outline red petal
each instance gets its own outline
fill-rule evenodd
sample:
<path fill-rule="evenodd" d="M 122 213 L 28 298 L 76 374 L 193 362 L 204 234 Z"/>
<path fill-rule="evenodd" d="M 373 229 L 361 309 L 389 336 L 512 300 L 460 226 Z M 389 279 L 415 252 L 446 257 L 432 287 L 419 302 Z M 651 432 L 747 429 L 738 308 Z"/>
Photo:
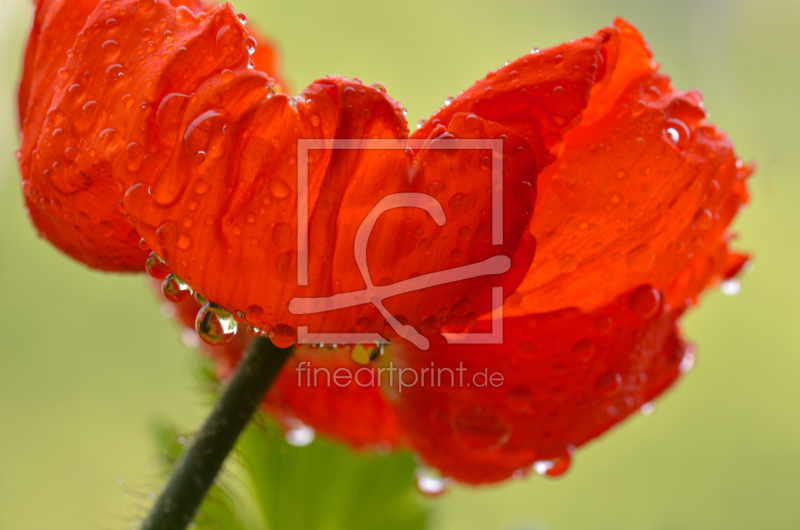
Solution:
<path fill-rule="evenodd" d="M 725 230 L 747 197 L 743 179 L 752 171 L 740 164 L 727 137 L 707 122 L 698 92 L 674 92 L 667 77 L 653 73 L 650 56 L 639 33 L 622 21 L 618 21 L 605 45 L 608 71 L 605 81 L 594 88 L 584 121 L 567 134 L 561 154 L 551 170 L 539 178 L 539 197 L 530 230 L 539 244 L 534 264 L 509 305 L 513 314 L 550 311 L 573 306 L 589 310 L 608 304 L 619 294 L 647 282 L 664 291 L 669 304 L 678 306 L 697 296 L 707 283 L 697 283 L 690 292 L 673 287 L 676 277 L 688 268 L 701 267 L 727 237 Z M 707 272 L 708 281 L 716 281 L 724 272 L 722 259 L 719 268 Z"/>
<path fill-rule="evenodd" d="M 23 142 L 19 154 L 25 198 L 32 219 L 42 235 L 69 255 L 95 268 L 117 271 L 142 271 L 146 253 L 138 247 L 139 236 L 117 208 L 124 189 L 112 174 L 115 170 L 103 152 L 110 133 L 101 134 L 116 126 L 114 146 L 122 142 L 120 121 L 140 123 L 130 118 L 149 95 L 140 94 L 143 82 L 154 80 L 161 69 L 166 74 L 179 67 L 182 38 L 191 38 L 192 29 L 178 27 L 175 19 L 193 18 L 187 8 L 181 6 L 177 12 L 167 4 L 119 3 L 107 9 L 94 1 L 64 2 L 43 0 L 38 3 L 28 43 L 18 100 Z M 267 42 L 254 54 L 278 78 L 274 51 Z M 118 70 L 125 75 L 127 67 L 128 79 L 111 89 L 109 78 Z M 174 3 L 202 13 L 203 5 L 196 1 Z M 162 27 L 155 16 L 168 12 L 171 25 Z M 143 77 L 135 76 L 136 66 L 144 66 Z M 145 156 L 133 146 L 133 156 Z M 117 120 L 110 118 L 109 112 L 117 112 Z M 145 40 L 144 27 L 151 33 Z M 162 53 L 167 53 L 167 68 Z M 132 65 L 143 60 L 147 65 Z"/>
<path fill-rule="evenodd" d="M 656 315 L 643 318 L 641 294 L 627 293 L 599 310 L 587 314 L 571 309 L 547 314 L 507 319 L 504 324 L 505 345 L 447 345 L 441 340 L 431 347 L 433 355 L 404 345 L 393 351 L 395 365 L 426 375 L 435 380 L 394 390 L 398 412 L 409 444 L 427 464 L 460 481 L 475 484 L 495 482 L 509 478 L 515 471 L 526 475 L 535 461 L 551 461 L 552 465 L 569 458 L 573 448 L 592 440 L 663 392 L 679 374 L 679 365 L 687 346 L 679 339 L 675 323 L 681 311 L 666 312 L 655 305 Z M 406 382 L 411 382 L 411 375 L 405 375 Z"/>

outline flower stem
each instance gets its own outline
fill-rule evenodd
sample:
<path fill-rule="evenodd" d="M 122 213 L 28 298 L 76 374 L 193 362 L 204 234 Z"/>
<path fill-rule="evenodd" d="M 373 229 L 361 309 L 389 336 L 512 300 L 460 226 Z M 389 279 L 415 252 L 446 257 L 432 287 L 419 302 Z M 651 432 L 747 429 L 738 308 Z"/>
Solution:
<path fill-rule="evenodd" d="M 191 522 L 204 497 L 216 478 L 222 465 L 292 351 L 292 347 L 284 349 L 277 348 L 267 338 L 257 337 L 252 343 L 232 378 L 192 444 L 179 462 L 156 503 L 142 525 L 142 530 L 184 530 Z"/>

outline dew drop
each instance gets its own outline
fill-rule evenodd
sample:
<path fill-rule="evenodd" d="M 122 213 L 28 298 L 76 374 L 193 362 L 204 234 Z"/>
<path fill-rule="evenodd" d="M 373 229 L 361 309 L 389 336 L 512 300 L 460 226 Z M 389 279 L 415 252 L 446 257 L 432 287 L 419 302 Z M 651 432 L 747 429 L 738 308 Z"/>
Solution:
<path fill-rule="evenodd" d="M 651 285 L 644 285 L 637 288 L 632 294 L 629 302 L 629 306 L 632 312 L 641 318 L 646 319 L 650 318 L 658 312 L 660 306 L 661 296 L 658 290 L 654 289 Z"/>
<path fill-rule="evenodd" d="M 112 40 L 108 40 L 103 43 L 102 47 L 102 51 L 106 59 L 114 59 L 119 55 L 120 51 L 120 45 L 116 41 Z"/>
<path fill-rule="evenodd" d="M 512 194 L 517 201 L 524 202 L 530 202 L 533 196 L 533 187 L 531 183 L 525 180 L 519 180 L 515 181 L 512 185 Z"/>
<path fill-rule="evenodd" d="M 536 473 L 543 476 L 552 477 L 557 477 L 562 475 L 568 471 L 571 464 L 571 458 L 568 454 L 567 455 L 550 460 L 542 460 L 534 462 L 533 468 Z"/>
<path fill-rule="evenodd" d="M 568 273 L 575 271 L 578 267 L 578 263 L 577 258 L 573 255 L 569 254 L 565 254 L 559 258 L 558 262 L 558 266 L 561 271 Z"/>
<path fill-rule="evenodd" d="M 296 341 L 296 334 L 295 329 L 290 326 L 283 324 L 276 324 L 270 332 L 270 339 L 275 346 L 279 348 L 287 348 L 293 345 Z"/>
<path fill-rule="evenodd" d="M 628 252 L 626 256 L 626 264 L 632 271 L 641 273 L 649 271 L 653 266 L 655 259 L 655 254 L 651 248 L 647 245 L 640 245 Z"/>
<path fill-rule="evenodd" d="M 525 412 L 531 409 L 533 398 L 532 393 L 526 387 L 517 387 L 510 390 L 507 396 L 507 399 L 510 409 L 519 412 Z"/>
<path fill-rule="evenodd" d="M 210 302 L 206 302 L 198 313 L 195 323 L 195 328 L 197 333 L 204 342 L 210 345 L 215 346 L 226 344 L 232 340 L 236 333 L 238 325 L 230 312 L 218 305 Z"/>
<path fill-rule="evenodd" d="M 288 197 L 291 191 L 290 187 L 279 177 L 275 177 L 270 180 L 269 184 L 269 188 L 271 195 L 277 199 L 283 199 Z"/>
<path fill-rule="evenodd" d="M 315 430 L 311 427 L 302 423 L 297 420 L 295 420 L 292 427 L 285 432 L 285 439 L 288 444 L 297 447 L 304 447 L 310 445 L 314 440 L 316 435 Z"/>
<path fill-rule="evenodd" d="M 387 93 L 387 91 L 386 86 L 379 82 L 377 82 L 370 85 L 374 88 L 379 91 L 383 93 Z"/>
<path fill-rule="evenodd" d="M 351 360 L 355 363 L 361 366 L 367 366 L 375 364 L 383 356 L 385 345 L 381 343 L 371 343 L 369 344 L 356 344 L 351 350 Z"/>
<path fill-rule="evenodd" d="M 510 437 L 510 427 L 499 419 L 497 415 L 489 409 L 477 406 L 469 406 L 453 417 L 451 426 L 457 440 L 468 449 L 478 451 L 492 451 L 504 445 Z"/>
<path fill-rule="evenodd" d="M 734 296 L 740 292 L 741 286 L 740 280 L 737 278 L 732 278 L 722 282 L 720 287 L 723 293 L 729 296 Z"/>
<path fill-rule="evenodd" d="M 146 269 L 149 275 L 154 279 L 163 280 L 171 273 L 171 271 L 164 261 L 154 252 L 151 252 L 146 263 Z"/>
<path fill-rule="evenodd" d="M 583 339 L 575 343 L 572 348 L 572 352 L 574 356 L 578 359 L 582 361 L 587 361 L 591 359 L 594 355 L 595 351 L 595 346 L 592 341 L 587 339 Z"/>
<path fill-rule="evenodd" d="M 116 83 L 120 81 L 124 78 L 124 70 L 121 64 L 113 64 L 106 69 L 106 79 L 111 83 Z"/>
<path fill-rule="evenodd" d="M 188 284 L 182 280 L 173 273 L 171 273 L 162 281 L 162 292 L 165 298 L 171 302 L 176 303 L 182 303 L 191 297 L 192 291 Z"/>
<path fill-rule="evenodd" d="M 246 51 L 247 51 L 249 55 L 253 55 L 255 52 L 257 48 L 257 43 L 254 37 L 251 36 L 246 39 L 245 44 Z"/>
<path fill-rule="evenodd" d="M 452 96 L 448 96 L 445 100 L 444 102 L 445 106 L 449 106 L 454 100 L 455 98 Z"/>
<path fill-rule="evenodd" d="M 447 492 L 451 484 L 451 480 L 447 477 L 443 477 L 439 472 L 432 468 L 425 466 L 418 466 L 414 473 L 415 485 L 418 492 L 427 497 L 437 497 Z"/>

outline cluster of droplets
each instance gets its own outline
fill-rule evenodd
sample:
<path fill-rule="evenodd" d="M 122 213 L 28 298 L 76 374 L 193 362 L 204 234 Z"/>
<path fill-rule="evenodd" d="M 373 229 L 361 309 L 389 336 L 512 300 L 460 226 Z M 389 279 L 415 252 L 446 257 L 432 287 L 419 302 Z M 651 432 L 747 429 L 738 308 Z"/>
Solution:
<path fill-rule="evenodd" d="M 219 305 L 204 299 L 200 294 L 195 292 L 188 284 L 171 271 L 166 263 L 153 251 L 146 261 L 146 270 L 151 277 L 162 281 L 162 293 L 167 300 L 174 303 L 183 303 L 194 295 L 196 301 L 202 306 L 197 315 L 195 325 L 197 336 L 207 344 L 215 346 L 226 344 L 234 338 L 238 329 L 238 324 L 233 314 Z"/>

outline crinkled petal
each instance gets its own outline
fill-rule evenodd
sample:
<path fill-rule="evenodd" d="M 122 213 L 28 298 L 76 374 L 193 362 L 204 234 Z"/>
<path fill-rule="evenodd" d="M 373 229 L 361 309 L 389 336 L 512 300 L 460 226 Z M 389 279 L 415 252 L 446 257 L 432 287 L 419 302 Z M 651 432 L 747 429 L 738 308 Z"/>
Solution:
<path fill-rule="evenodd" d="M 197 63 L 213 64 L 198 45 L 212 44 L 193 37 L 202 32 L 203 20 L 215 21 L 214 13 L 227 12 L 230 24 L 240 26 L 229 8 L 214 8 L 208 20 L 201 3 L 196 1 L 167 3 L 137 2 L 99 3 L 93 1 L 63 2 L 44 0 L 38 3 L 28 44 L 18 98 L 22 143 L 18 156 L 22 174 L 22 187 L 30 215 L 40 234 L 66 253 L 94 268 L 113 271 L 143 271 L 146 252 L 138 247 L 139 236 L 118 208 L 127 180 L 110 161 L 105 149 L 124 149 L 130 156 L 124 171 L 136 166 L 147 153 L 121 136 L 126 127 L 121 122 L 141 126 L 135 115 L 144 112 L 156 89 L 165 90 L 165 85 L 153 86 L 159 75 L 169 82 L 176 80 L 175 72 L 182 67 L 193 67 L 185 60 L 189 49 L 193 49 Z M 269 68 L 276 68 L 275 54 L 268 42 L 254 53 Z M 205 69 L 197 67 L 197 73 L 202 76 Z"/>
<path fill-rule="evenodd" d="M 703 288 L 726 275 L 725 260 L 717 261 L 718 268 L 704 273 L 709 283 L 693 283 L 692 293 L 676 287 L 675 279 L 689 269 L 703 268 L 721 241 L 728 241 L 727 226 L 749 197 L 743 180 L 753 171 L 739 161 L 728 138 L 706 121 L 699 92 L 675 92 L 666 77 L 657 73 L 641 36 L 627 23 L 618 19 L 605 46 L 608 61 L 605 81 L 595 86 L 583 121 L 567 134 L 561 153 L 550 171 L 539 177 L 539 196 L 529 232 L 538 240 L 537 254 L 528 275 L 508 303 L 511 314 L 537 313 L 575 307 L 591 310 L 607 304 L 619 294 L 647 282 L 664 291 L 668 304 L 682 307 L 687 299 L 695 299 Z"/>
<path fill-rule="evenodd" d="M 535 461 L 553 474 L 565 471 L 574 448 L 585 444 L 618 423 L 663 392 L 679 376 L 681 360 L 689 347 L 680 339 L 675 325 L 681 311 L 665 311 L 659 302 L 658 293 L 647 287 L 621 296 L 608 305 L 586 314 L 574 309 L 504 320 L 505 343 L 501 345 L 450 345 L 437 340 L 428 353 L 403 345 L 390 349 L 397 367 L 407 370 L 405 380 L 408 385 L 400 391 L 399 385 L 390 388 L 408 443 L 427 464 L 460 481 L 473 484 L 497 482 L 518 474 L 527 475 Z M 410 385 L 414 373 L 426 382 Z"/>

